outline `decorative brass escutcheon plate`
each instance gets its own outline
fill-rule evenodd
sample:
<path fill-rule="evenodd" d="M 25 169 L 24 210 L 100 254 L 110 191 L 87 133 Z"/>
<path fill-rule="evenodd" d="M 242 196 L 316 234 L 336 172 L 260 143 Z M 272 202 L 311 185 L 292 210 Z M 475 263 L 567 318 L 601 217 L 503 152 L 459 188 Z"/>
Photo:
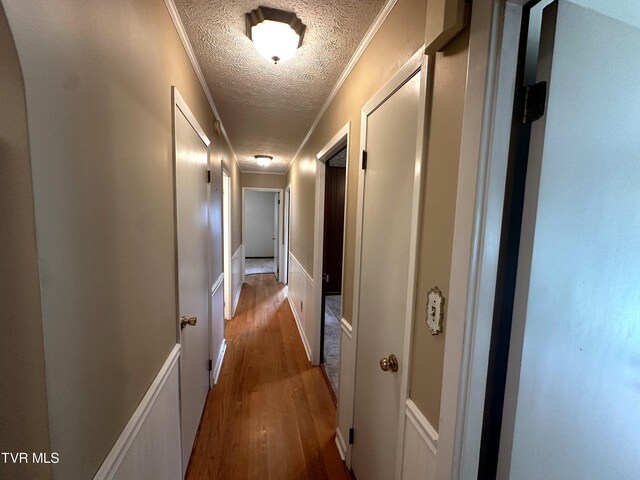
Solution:
<path fill-rule="evenodd" d="M 180 319 L 180 326 L 181 330 L 185 328 L 187 325 L 191 326 L 195 326 L 197 323 L 197 317 L 192 317 L 188 318 L 185 316 L 181 316 Z"/>
<path fill-rule="evenodd" d="M 393 372 L 397 372 L 399 365 L 397 358 L 394 354 L 391 354 L 387 357 L 383 357 L 380 361 L 380 366 L 383 371 L 387 371 L 391 370 Z"/>

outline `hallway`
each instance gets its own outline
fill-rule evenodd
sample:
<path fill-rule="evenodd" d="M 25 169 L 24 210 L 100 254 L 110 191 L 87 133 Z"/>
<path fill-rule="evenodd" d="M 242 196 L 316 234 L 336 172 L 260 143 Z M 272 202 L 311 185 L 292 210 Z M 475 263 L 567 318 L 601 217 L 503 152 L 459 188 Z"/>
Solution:
<path fill-rule="evenodd" d="M 292 480 L 325 479 L 337 480 L 351 478 L 339 456 L 334 440 L 336 420 L 336 410 L 325 380 L 319 367 L 314 367 L 308 362 L 289 306 L 286 300 L 286 287 L 276 281 L 272 274 L 248 276 L 241 294 L 236 317 L 228 323 L 226 333 L 227 351 L 217 385 L 209 394 L 187 474 L 187 479 L 283 479 Z"/>

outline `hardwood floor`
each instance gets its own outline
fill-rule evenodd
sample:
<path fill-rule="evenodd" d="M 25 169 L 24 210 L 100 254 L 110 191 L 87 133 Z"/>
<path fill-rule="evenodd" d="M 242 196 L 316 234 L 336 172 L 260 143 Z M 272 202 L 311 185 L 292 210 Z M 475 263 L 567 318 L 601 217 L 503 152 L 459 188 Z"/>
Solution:
<path fill-rule="evenodd" d="M 281 480 L 351 479 L 350 474 L 339 456 L 334 439 L 336 419 L 336 410 L 328 387 L 320 369 L 309 364 L 285 295 L 285 288 L 271 275 L 251 275 L 243 287 L 236 317 L 228 323 L 226 334 L 227 349 L 218 384 L 210 391 L 187 473 L 187 479 L 234 480 L 264 479 Z"/>

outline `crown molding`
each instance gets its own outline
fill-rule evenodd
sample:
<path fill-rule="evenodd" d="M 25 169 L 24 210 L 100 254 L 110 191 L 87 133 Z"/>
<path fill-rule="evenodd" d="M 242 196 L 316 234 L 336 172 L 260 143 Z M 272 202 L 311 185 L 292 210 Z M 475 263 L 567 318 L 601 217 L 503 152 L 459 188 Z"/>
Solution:
<path fill-rule="evenodd" d="M 215 117 L 220 123 L 221 131 L 239 168 L 239 164 L 237 160 L 237 156 L 230 141 L 214 102 L 203 73 L 201 69 L 192 46 L 185 29 L 176 6 L 173 0 L 163 0 L 169 12 L 171 18 L 197 77 L 211 108 Z"/>
<path fill-rule="evenodd" d="M 397 0 L 388 0 L 370 27 L 351 58 L 322 107 L 310 129 L 297 151 L 290 161 L 286 172 L 288 172 L 292 165 L 315 130 L 321 119 L 361 57 L 397 2 Z"/>

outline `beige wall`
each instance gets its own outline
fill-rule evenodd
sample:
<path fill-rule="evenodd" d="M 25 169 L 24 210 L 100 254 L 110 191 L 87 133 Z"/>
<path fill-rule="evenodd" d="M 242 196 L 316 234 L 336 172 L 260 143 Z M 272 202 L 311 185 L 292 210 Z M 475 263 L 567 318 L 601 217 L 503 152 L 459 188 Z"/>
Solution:
<path fill-rule="evenodd" d="M 245 187 L 262 188 L 267 188 L 284 189 L 287 185 L 286 181 L 287 179 L 286 175 L 265 174 L 255 173 L 247 173 L 243 172 L 241 175 L 241 185 L 244 189 Z"/>
<path fill-rule="evenodd" d="M 309 274 L 313 275 L 314 215 L 315 207 L 315 156 L 347 122 L 351 121 L 348 181 L 347 216 L 347 227 L 345 233 L 345 266 L 343 314 L 348 323 L 352 321 L 353 282 L 355 251 L 355 237 L 357 186 L 357 174 L 360 146 L 360 118 L 361 108 L 384 84 L 424 43 L 426 6 L 426 0 L 399 0 L 373 39 L 321 119 L 317 127 L 288 171 L 288 181 L 291 185 L 291 251 Z"/>
<path fill-rule="evenodd" d="M 433 94 L 427 155 L 426 184 L 423 188 L 423 213 L 421 221 L 414 328 L 410 386 L 410 396 L 432 425 L 438 427 L 446 329 L 446 301 L 444 333 L 432 337 L 425 323 L 426 311 L 426 294 L 433 286 L 438 286 L 447 300 L 449 296 L 449 285 L 460 151 L 467 68 L 468 46 L 468 30 L 456 37 L 442 52 L 436 54 L 433 85 Z"/>
<path fill-rule="evenodd" d="M 225 156 L 224 164 L 226 169 L 230 176 L 231 182 L 231 244 L 232 248 L 231 255 L 235 253 L 242 243 L 242 195 L 241 176 L 242 174 L 234 157 L 229 156 Z"/>
<path fill-rule="evenodd" d="M 235 158 L 223 136 L 214 136 L 212 140 L 210 160 L 210 166 L 212 173 L 210 189 L 211 193 L 212 235 L 213 240 L 212 247 L 214 253 L 212 269 L 212 282 L 216 281 L 223 272 L 222 241 L 222 167 L 226 170 L 231 179 L 231 236 L 232 256 L 241 244 L 241 203 L 242 199 L 240 182 L 241 174 Z"/>
<path fill-rule="evenodd" d="M 56 478 L 91 478 L 106 456 L 176 342 L 176 287 L 172 168 L 171 85 L 176 86 L 213 143 L 211 166 L 219 180 L 220 157 L 224 157 L 235 181 L 235 205 L 239 207 L 239 172 L 223 139 L 213 135 L 213 115 L 162 0 L 139 0 L 135 2 L 85 2 L 58 0 L 54 9 L 47 0 L 4 0 L 4 4 L 22 66 L 25 82 L 33 177 L 36 234 L 38 250 L 51 449 L 60 453 L 60 463 L 54 467 Z M 42 395 L 36 375 L 43 370 L 38 355 L 38 330 L 33 327 L 34 385 L 35 394 Z M 34 296 L 33 253 L 26 252 L 32 269 L 24 290 Z M 233 242 L 240 243 L 238 209 Z M 25 240 L 34 237 L 24 225 Z M 30 211 L 27 203 L 21 211 Z"/>
<path fill-rule="evenodd" d="M 432 424 L 438 427 L 445 335 L 434 337 L 429 334 L 424 321 L 426 293 L 432 286 L 438 285 L 447 298 L 451 260 L 451 252 L 463 107 L 466 81 L 468 35 L 464 32 L 436 56 L 434 72 L 434 99 L 432 104 L 427 163 L 427 183 L 424 187 L 424 206 L 419 257 L 418 289 L 414 327 L 413 361 L 410 382 L 410 396 Z M 356 220 L 357 175 L 360 147 L 360 113 L 363 106 L 384 83 L 423 45 L 426 21 L 426 0 L 399 0 L 338 93 L 288 172 L 288 180 L 292 186 L 291 251 L 309 273 L 313 274 L 314 209 L 315 193 L 315 156 L 347 122 L 351 120 L 348 183 L 346 245 L 345 255 L 344 314 L 346 321 L 351 322 L 352 310 Z"/>
<path fill-rule="evenodd" d="M 0 424 L 0 452 L 50 452 L 45 377 L 44 347 L 38 274 L 33 198 L 27 126 L 27 115 L 21 69 L 2 4 L 0 7 L 0 116 L 0 226 L 0 309 L 2 320 L 2 333 L 0 337 Z M 52 473 L 50 465 L 15 465 L 0 461 L 0 478 L 25 479 L 51 479 Z"/>

